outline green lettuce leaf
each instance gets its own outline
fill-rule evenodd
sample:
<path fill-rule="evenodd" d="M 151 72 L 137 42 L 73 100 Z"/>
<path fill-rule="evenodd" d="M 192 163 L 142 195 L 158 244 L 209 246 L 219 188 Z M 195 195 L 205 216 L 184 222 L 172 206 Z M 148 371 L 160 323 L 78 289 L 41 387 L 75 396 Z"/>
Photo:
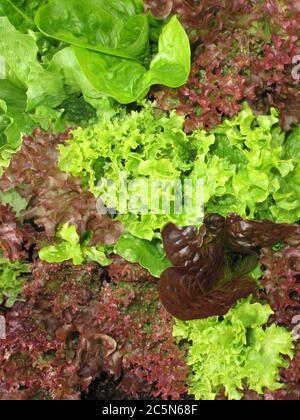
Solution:
<path fill-rule="evenodd" d="M 87 49 L 74 46 L 74 50 L 79 64 L 82 71 L 90 82 L 99 92 L 112 97 L 122 104 L 128 104 L 144 97 L 148 92 L 150 87 L 156 84 L 160 84 L 175 88 L 182 86 L 186 81 L 190 72 L 190 47 L 187 35 L 176 17 L 173 17 L 166 25 L 162 31 L 159 40 L 158 53 L 151 62 L 149 70 L 137 61 L 122 59 L 122 58 L 94 52 Z"/>
<path fill-rule="evenodd" d="M 62 75 L 66 91 L 69 95 L 82 94 L 84 101 L 92 107 L 97 113 L 99 118 L 111 118 L 116 114 L 117 108 L 116 104 L 112 99 L 105 96 L 95 89 L 90 83 L 82 72 L 80 68 L 72 47 L 66 47 L 55 54 L 49 67 L 49 70 Z M 82 112 L 76 112 L 70 119 L 71 121 L 78 118 L 78 115 L 82 116 Z M 86 120 L 91 119 L 86 117 Z M 78 102 L 78 97 L 76 101 Z M 61 106 L 63 107 L 64 103 Z"/>
<path fill-rule="evenodd" d="M 300 218 L 300 123 L 291 133 L 286 140 L 285 145 L 285 159 L 291 159 L 295 162 L 294 169 L 287 177 L 280 180 L 280 187 L 274 195 L 277 204 L 271 207 L 271 211 L 274 218 L 281 221 L 298 221 Z"/>
<path fill-rule="evenodd" d="M 42 248 L 39 252 L 39 256 L 41 260 L 51 263 L 60 263 L 65 261 L 72 260 L 74 265 L 82 265 L 87 259 L 98 263 L 104 266 L 108 265 L 112 262 L 106 256 L 104 246 L 89 247 L 88 244 L 91 239 L 89 235 L 82 241 L 78 234 L 74 225 L 64 224 L 57 234 L 57 237 L 62 240 L 56 244 Z"/>
<path fill-rule="evenodd" d="M 26 263 L 20 262 L 12 262 L 0 256 L 0 304 L 6 303 L 5 304 L 6 307 L 12 307 L 18 298 L 21 292 L 25 279 L 23 274 L 30 273 L 30 265 Z"/>
<path fill-rule="evenodd" d="M 126 173 L 128 182 L 142 178 L 148 181 L 163 181 L 168 185 L 179 180 L 204 181 L 204 211 L 227 215 L 229 211 L 239 213 L 243 218 L 258 219 L 266 219 L 293 223 L 299 221 L 299 193 L 297 187 L 300 178 L 297 159 L 286 155 L 286 135 L 279 129 L 277 112 L 273 109 L 269 115 L 257 117 L 247 104 L 243 105 L 242 112 L 232 120 L 227 120 L 210 132 L 198 129 L 188 136 L 183 129 L 183 118 L 174 113 L 166 114 L 158 114 L 151 103 L 144 102 L 142 110 L 128 114 L 120 113 L 110 121 L 102 121 L 94 126 L 73 131 L 73 138 L 65 145 L 60 147 L 59 168 L 81 178 L 84 184 L 96 197 L 100 197 L 108 208 L 116 209 L 117 218 L 125 224 L 127 232 L 136 237 L 150 241 L 159 235 L 160 231 L 166 223 L 171 222 L 181 226 L 201 224 L 201 204 L 196 207 L 194 212 L 184 211 L 180 214 L 174 214 L 175 193 L 172 189 L 167 190 L 158 185 L 155 191 L 160 204 L 167 196 L 166 192 L 170 193 L 170 208 L 163 214 L 150 199 L 144 212 L 135 212 L 131 205 L 136 203 L 139 187 L 137 183 L 130 191 L 125 203 L 129 211 L 125 211 L 119 198 L 122 193 L 122 172 Z M 110 195 L 109 180 L 114 181 L 117 198 Z M 195 189 L 190 198 L 193 203 L 196 198 Z"/>
<path fill-rule="evenodd" d="M 25 33 L 29 30 L 34 29 L 35 25 L 34 20 L 34 16 L 36 12 L 42 5 L 47 3 L 48 0 L 0 0 L 0 16 L 4 16 L 8 17 L 11 23 L 20 31 Z"/>
<path fill-rule="evenodd" d="M 44 69 L 37 59 L 38 50 L 34 36 L 23 34 L 16 30 L 6 17 L 0 17 L 0 54 L 5 60 L 7 68 L 8 80 L 14 81 L 17 86 L 26 90 L 27 100 L 27 110 L 31 111 L 37 106 L 43 104 L 50 106 L 58 106 L 66 97 L 64 91 L 62 79 L 60 75 Z"/>
<path fill-rule="evenodd" d="M 149 271 L 152 276 L 159 278 L 161 274 L 166 268 L 170 267 L 171 263 L 167 259 L 166 257 L 160 241 L 156 241 L 150 242 L 145 240 L 139 239 L 125 232 L 121 237 L 117 243 L 114 248 L 114 252 L 118 255 L 122 257 L 126 260 L 132 263 L 137 263 Z"/>
<path fill-rule="evenodd" d="M 267 389 L 272 390 L 280 389 L 282 385 L 279 381 L 280 377 L 280 368 L 288 366 L 289 362 L 282 355 L 293 357 L 293 338 L 290 332 L 273 324 L 269 327 L 262 327 L 267 323 L 272 311 L 269 305 L 263 305 L 259 303 L 252 304 L 250 298 L 237 303 L 223 319 L 216 317 L 189 322 L 177 321 L 174 327 L 173 334 L 179 341 L 187 340 L 188 360 L 191 371 L 189 392 L 194 395 L 197 399 L 214 400 L 223 387 L 228 398 L 238 400 L 242 398 L 242 388 L 247 385 L 249 389 L 261 394 Z"/>
<path fill-rule="evenodd" d="M 0 192 L 0 201 L 5 205 L 10 205 L 13 209 L 17 216 L 19 216 L 22 210 L 26 209 L 26 208 L 28 204 L 26 200 L 20 196 L 18 192 L 14 189 L 5 192 L 1 191 Z"/>
<path fill-rule="evenodd" d="M 149 52 L 149 26 L 147 16 L 139 14 L 143 11 L 142 3 L 135 0 L 112 0 L 108 2 L 104 0 L 65 0 L 55 0 L 39 9 L 36 15 L 35 21 L 39 29 L 46 35 L 67 43 L 102 53 L 125 58 L 134 59 L 147 56 Z"/>

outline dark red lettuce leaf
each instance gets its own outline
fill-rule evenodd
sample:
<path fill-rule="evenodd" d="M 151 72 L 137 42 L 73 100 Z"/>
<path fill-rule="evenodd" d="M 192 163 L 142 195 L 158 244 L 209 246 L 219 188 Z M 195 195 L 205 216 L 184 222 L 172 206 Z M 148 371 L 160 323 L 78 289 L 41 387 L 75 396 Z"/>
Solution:
<path fill-rule="evenodd" d="M 265 288 L 263 298 L 267 300 L 274 312 L 273 319 L 276 323 L 289 329 L 299 336 L 300 314 L 300 247 L 291 246 L 287 246 L 277 250 L 270 248 L 263 249 L 261 253 L 261 263 L 265 270 L 262 280 L 262 284 Z M 298 339 L 294 358 L 290 363 L 289 368 L 281 370 L 281 380 L 285 386 L 281 390 L 274 392 L 266 392 L 265 399 L 271 400 L 300 400 L 300 340 Z"/>
<path fill-rule="evenodd" d="M 189 35 L 192 45 L 192 70 L 188 81 L 185 86 L 179 89 L 157 88 L 152 92 L 161 109 L 177 109 L 178 113 L 186 116 L 186 130 L 190 131 L 199 128 L 210 128 L 220 123 L 224 117 L 232 117 L 238 112 L 243 101 L 247 100 L 258 113 L 268 113 L 271 106 L 279 109 L 282 125 L 287 130 L 300 119 L 300 92 L 298 84 L 292 77 L 292 58 L 300 54 L 299 40 L 300 20 L 299 6 L 296 1 L 266 0 L 261 1 L 237 0 L 209 0 L 200 2 L 196 0 L 177 0 L 167 1 L 145 0 L 145 7 L 158 17 L 165 17 L 172 13 L 179 16 Z"/>
<path fill-rule="evenodd" d="M 157 282 L 157 278 L 152 277 L 150 273 L 139 265 L 130 263 L 121 257 L 116 255 L 109 256 L 112 260 L 112 262 L 107 268 L 108 274 L 111 281 L 115 283 L 122 282 Z"/>
<path fill-rule="evenodd" d="M 42 235 L 34 229 L 33 225 L 27 224 L 22 224 L 18 221 L 12 208 L 8 205 L 5 206 L 0 204 L 0 247 L 5 257 L 11 260 L 16 260 L 29 259 L 31 247 L 40 240 Z"/>
<path fill-rule="evenodd" d="M 89 192 L 83 191 L 80 181 L 70 175 L 64 173 L 57 168 L 58 153 L 57 146 L 62 143 L 70 137 L 69 133 L 54 136 L 36 129 L 32 136 L 25 137 L 20 151 L 14 155 L 8 168 L 0 180 L 0 189 L 5 191 L 15 187 L 22 197 L 26 198 L 29 203 L 28 208 L 21 214 L 25 220 L 33 221 L 36 226 L 43 229 L 48 237 L 54 237 L 58 225 L 66 223 L 74 224 L 77 228 L 79 233 L 93 232 L 92 244 L 100 243 L 109 244 L 115 243 L 123 232 L 123 227 L 121 223 L 113 221 L 109 216 L 99 214 L 97 210 L 97 203 L 95 197 Z"/>
<path fill-rule="evenodd" d="M 257 253 L 261 247 L 269 246 L 284 241 L 300 242 L 300 230 L 298 225 L 275 224 L 268 221 L 247 221 L 235 214 L 230 214 L 226 219 L 216 214 L 209 214 L 205 218 L 203 227 L 199 230 L 193 227 L 179 228 L 172 224 L 168 224 L 163 230 L 162 235 L 164 246 L 167 256 L 174 266 L 166 270 L 161 276 L 159 285 L 160 295 L 163 304 L 169 313 L 182 320 L 200 319 L 215 315 L 223 316 L 238 299 L 245 297 L 255 291 L 255 281 L 247 275 L 256 265 L 258 261 Z"/>
<path fill-rule="evenodd" d="M 128 395 L 135 397 L 142 392 L 150 393 L 153 397 L 180 399 L 185 395 L 188 370 L 185 361 L 185 353 L 179 349 L 172 335 L 173 321 L 170 315 L 160 305 L 156 284 L 143 283 L 131 284 L 120 283 L 114 285 L 103 282 L 107 275 L 98 265 L 92 263 L 74 267 L 70 262 L 59 264 L 49 264 L 36 260 L 32 266 L 32 279 L 28 281 L 23 292 L 26 302 L 17 304 L 4 315 L 6 319 L 7 336 L 6 340 L 0 340 L 0 399 L 79 399 L 81 391 L 87 391 L 91 381 L 108 374 Z"/>
<path fill-rule="evenodd" d="M 262 249 L 261 258 L 261 263 L 266 269 L 262 279 L 262 283 L 266 292 L 266 296 L 271 307 L 275 313 L 274 317 L 277 323 L 281 325 L 286 326 L 292 329 L 297 325 L 293 323 L 293 318 L 300 315 L 300 285 L 299 281 L 300 275 L 300 248 L 290 247 L 286 247 L 281 250 L 275 251 L 270 248 Z"/>

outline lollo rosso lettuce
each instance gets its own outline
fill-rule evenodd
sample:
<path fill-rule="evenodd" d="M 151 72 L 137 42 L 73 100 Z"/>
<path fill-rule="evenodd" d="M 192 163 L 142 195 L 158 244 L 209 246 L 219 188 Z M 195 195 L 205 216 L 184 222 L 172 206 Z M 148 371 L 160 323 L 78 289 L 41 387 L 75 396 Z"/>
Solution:
<path fill-rule="evenodd" d="M 299 103 L 300 93 L 297 81 L 297 66 L 294 78 L 291 68 L 293 61 L 300 54 L 299 41 L 299 32 L 300 16 L 298 4 L 292 0 L 285 0 L 284 5 L 281 0 L 254 1 L 248 0 L 208 0 L 204 1 L 194 0 L 145 0 L 145 8 L 153 13 L 158 18 L 165 18 L 175 13 L 180 19 L 188 34 L 193 48 L 192 67 L 188 82 L 180 89 L 155 88 L 152 92 L 160 108 L 165 110 L 176 109 L 179 114 L 186 116 L 185 128 L 188 132 L 198 128 L 210 128 L 220 124 L 224 117 L 231 118 L 238 113 L 242 102 L 247 100 L 258 114 L 268 113 L 272 106 L 280 111 L 281 124 L 287 132 L 299 121 L 300 111 Z"/>
<path fill-rule="evenodd" d="M 32 265 L 32 274 L 23 291 L 24 302 L 18 303 L 5 315 L 7 335 L 5 340 L 0 340 L 0 361 L 1 365 L 0 386 L 0 399 L 46 399 L 59 400 L 80 399 L 81 391 L 86 392 L 93 379 L 99 378 L 106 374 L 118 383 L 118 387 L 124 390 L 129 397 L 134 398 L 141 394 L 146 393 L 154 398 L 173 399 L 181 399 L 186 393 L 187 368 L 184 351 L 178 348 L 172 334 L 174 321 L 161 306 L 156 285 L 147 283 L 131 284 L 126 283 L 110 284 L 102 281 L 108 277 L 98 264 L 91 263 L 75 266 L 70 262 L 59 264 L 50 264 L 37 260 Z"/>
<path fill-rule="evenodd" d="M 21 148 L 13 157 L 8 168 L 0 179 L 0 191 L 7 192 L 14 188 L 28 203 L 27 207 L 21 213 L 21 217 L 27 221 L 32 222 L 41 229 L 48 238 L 54 238 L 58 227 L 68 223 L 74 225 L 80 235 L 92 232 L 91 246 L 100 243 L 109 245 L 114 244 L 119 238 L 123 231 L 122 223 L 113 221 L 108 215 L 102 215 L 98 213 L 96 200 L 91 193 L 83 191 L 79 180 L 67 174 L 61 172 L 57 167 L 58 151 L 57 147 L 69 137 L 70 133 L 65 133 L 58 136 L 47 134 L 36 128 L 32 136 L 25 137 Z"/>
<path fill-rule="evenodd" d="M 166 225 L 162 232 L 164 247 L 167 255 L 174 267 L 168 269 L 161 274 L 159 286 L 160 297 L 165 308 L 175 317 L 182 320 L 189 320 L 206 318 L 210 316 L 224 316 L 238 299 L 246 297 L 256 290 L 256 283 L 250 273 L 257 265 L 259 248 L 270 246 L 279 242 L 300 243 L 300 225 L 275 224 L 269 221 L 247 221 L 235 214 L 230 214 L 226 219 L 216 214 L 208 214 L 205 218 L 203 227 L 199 230 L 193 227 L 179 228 L 172 224 Z"/>

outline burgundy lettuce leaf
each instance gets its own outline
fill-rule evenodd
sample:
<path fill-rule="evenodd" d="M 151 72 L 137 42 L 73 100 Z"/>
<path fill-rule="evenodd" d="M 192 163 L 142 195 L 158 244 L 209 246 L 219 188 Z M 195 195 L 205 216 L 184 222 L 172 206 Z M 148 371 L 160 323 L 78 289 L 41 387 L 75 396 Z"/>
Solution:
<path fill-rule="evenodd" d="M 116 285 L 105 283 L 107 275 L 99 265 L 91 263 L 80 266 L 74 266 L 69 262 L 61 264 L 49 264 L 36 260 L 32 265 L 32 278 L 27 282 L 23 291 L 24 303 L 18 303 L 5 314 L 7 335 L 6 340 L 0 340 L 0 399 L 79 399 L 82 391 L 87 391 L 92 381 L 105 375 L 110 377 L 129 395 L 133 397 L 146 391 L 154 397 L 180 399 L 185 395 L 188 370 L 185 361 L 185 353 L 177 347 L 172 335 L 173 320 L 160 304 L 156 285 L 147 283 L 120 283 Z"/>
<path fill-rule="evenodd" d="M 222 1 L 210 0 L 203 2 L 192 0 L 176 0 L 165 2 L 145 0 L 146 10 L 151 10 L 156 17 L 164 18 L 169 14 L 177 14 L 188 32 L 193 47 L 192 70 L 188 82 L 181 89 L 172 89 L 160 87 L 153 90 L 153 95 L 156 99 L 159 107 L 163 109 L 177 109 L 178 113 L 186 116 L 185 129 L 189 132 L 197 128 L 210 128 L 220 123 L 224 117 L 232 117 L 240 110 L 241 102 L 248 101 L 257 112 L 267 114 L 271 106 L 279 109 L 283 128 L 288 130 L 300 120 L 300 92 L 297 81 L 292 77 L 293 58 L 300 54 L 299 40 L 300 14 L 298 3 L 291 0 L 284 1 L 284 7 L 280 0 L 255 1 L 241 0 L 226 0 Z"/>
<path fill-rule="evenodd" d="M 103 243 L 109 245 L 115 243 L 123 232 L 123 227 L 121 223 L 113 221 L 109 216 L 100 214 L 97 210 L 97 202 L 92 193 L 84 191 L 79 180 L 59 170 L 57 166 L 58 154 L 57 146 L 62 143 L 70 137 L 69 133 L 54 136 L 36 129 L 32 136 L 25 137 L 21 149 L 13 157 L 9 167 L 5 172 L 0 180 L 0 189 L 6 191 L 15 187 L 21 196 L 27 199 L 29 203 L 27 208 L 21 215 L 26 221 L 31 221 L 38 227 L 43 229 L 49 238 L 53 238 L 59 225 L 66 223 L 74 224 L 80 234 L 89 231 L 93 232 L 92 244 Z"/>
<path fill-rule="evenodd" d="M 237 18 L 241 15 L 251 12 L 251 0 L 207 0 L 201 3 L 197 0 L 145 0 L 144 2 L 146 11 L 151 11 L 154 16 L 158 19 L 164 19 L 168 17 L 172 14 L 178 14 L 189 35 L 192 43 L 197 42 L 202 39 L 208 39 L 212 40 L 216 38 L 220 30 L 231 27 L 234 22 L 233 17 Z"/>
<path fill-rule="evenodd" d="M 108 275 L 111 281 L 115 283 L 122 282 L 157 282 L 157 279 L 151 276 L 151 275 L 148 271 L 137 264 L 130 263 L 121 257 L 116 255 L 113 255 L 109 257 L 112 259 L 112 263 L 107 267 Z"/>
<path fill-rule="evenodd" d="M 22 224 L 18 221 L 12 208 L 8 205 L 5 206 L 0 204 L 0 247 L 2 252 L 5 257 L 11 260 L 18 260 L 29 259 L 31 248 L 40 240 L 42 235 L 34 229 L 33 225 L 27 224 Z"/>
<path fill-rule="evenodd" d="M 167 224 L 162 233 L 163 242 L 166 253 L 174 267 L 168 268 L 161 276 L 159 284 L 160 296 L 162 303 L 169 313 L 182 320 L 188 320 L 205 318 L 211 316 L 224 316 L 234 303 L 241 298 L 246 297 L 255 291 L 256 285 L 254 279 L 248 275 L 256 266 L 258 262 L 258 251 L 263 247 L 285 241 L 300 242 L 300 231 L 298 225 L 277 224 L 267 221 L 247 221 L 235 214 L 230 214 L 226 219 L 216 214 L 209 214 L 205 218 L 203 227 L 199 230 L 193 227 L 180 228 L 172 224 Z"/>
<path fill-rule="evenodd" d="M 288 246 L 279 251 L 275 251 L 270 248 L 263 249 L 261 255 L 261 263 L 266 269 L 262 279 L 262 283 L 266 292 L 266 297 L 270 305 L 274 312 L 274 316 L 277 323 L 292 329 L 298 324 L 293 322 L 295 317 L 300 316 L 300 285 L 299 281 L 300 275 L 300 247 L 297 248 Z"/>

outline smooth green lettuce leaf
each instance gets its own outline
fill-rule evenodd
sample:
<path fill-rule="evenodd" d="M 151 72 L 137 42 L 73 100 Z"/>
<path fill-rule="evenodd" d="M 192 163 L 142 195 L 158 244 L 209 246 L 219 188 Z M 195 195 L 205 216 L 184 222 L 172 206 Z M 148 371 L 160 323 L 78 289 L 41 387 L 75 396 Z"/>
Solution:
<path fill-rule="evenodd" d="M 132 263 L 137 263 L 149 271 L 152 276 L 156 277 L 160 277 L 161 273 L 171 265 L 165 256 L 162 246 L 160 241 L 155 241 L 151 242 L 134 237 L 128 233 L 124 233 L 121 237 L 117 243 L 114 248 L 114 252 L 128 261 Z"/>
<path fill-rule="evenodd" d="M 26 90 L 27 98 L 27 110 L 30 111 L 39 105 L 46 104 L 49 106 L 58 106 L 65 98 L 62 80 L 59 74 L 54 73 L 44 69 L 37 59 L 38 50 L 34 36 L 23 34 L 16 30 L 6 17 L 0 17 L 0 55 L 5 59 L 9 80 L 15 80 L 20 87 Z"/>
<path fill-rule="evenodd" d="M 261 394 L 267 389 L 276 391 L 283 385 L 279 383 L 280 375 L 280 368 L 288 366 L 288 360 L 284 359 L 283 355 L 293 357 L 293 338 L 290 332 L 273 324 L 269 327 L 264 327 L 272 313 L 270 306 L 257 303 L 253 304 L 247 299 L 237 303 L 224 318 L 213 317 L 203 320 L 185 322 L 177 320 L 172 334 L 180 341 L 188 339 L 188 363 L 191 369 L 189 392 L 201 400 L 214 400 L 223 387 L 228 398 L 238 400 L 242 398 L 242 390 L 245 385 L 251 390 Z"/>
<path fill-rule="evenodd" d="M 76 94 L 82 94 L 85 102 L 93 107 L 96 111 L 100 119 L 105 117 L 110 118 L 115 115 L 117 107 L 113 100 L 110 98 L 106 97 L 95 89 L 87 79 L 80 69 L 79 65 L 72 48 L 70 47 L 66 47 L 55 54 L 48 69 L 54 72 L 61 74 L 64 80 L 65 89 L 69 96 Z M 78 119 L 77 115 L 82 115 L 82 111 L 78 114 L 76 113 L 71 120 Z"/>
<path fill-rule="evenodd" d="M 30 113 L 37 113 L 36 107 L 44 105 L 48 107 L 52 113 L 52 108 L 60 104 L 65 97 L 63 82 L 62 78 L 59 73 L 50 72 L 42 67 L 37 58 L 38 48 L 34 37 L 17 31 L 6 17 L 0 17 L 0 58 L 5 71 L 0 82 L 0 167 L 4 167 L 8 165 L 12 153 L 16 151 L 21 143 L 22 136 L 31 133 L 32 129 L 36 126 L 36 122 Z M 50 121 L 50 112 L 47 117 Z"/>
<path fill-rule="evenodd" d="M 8 165 L 12 154 L 17 150 L 21 143 L 22 134 L 23 135 L 31 132 L 34 126 L 34 122 L 30 116 L 26 112 L 26 108 L 27 104 L 26 99 L 26 91 L 15 85 L 7 79 L 0 80 L 0 173 L 2 168 Z"/>
<path fill-rule="evenodd" d="M 94 52 L 84 48 L 74 47 L 75 53 L 81 69 L 89 81 L 99 92 L 112 97 L 122 104 L 128 104 L 144 97 L 148 92 L 150 87 L 156 84 L 160 84 L 175 88 L 182 86 L 186 81 L 190 72 L 190 47 L 187 35 L 175 15 L 164 27 L 159 38 L 158 53 L 151 62 L 149 70 L 137 61 L 129 60 Z"/>
<path fill-rule="evenodd" d="M 112 262 L 113 261 L 106 256 L 106 251 L 104 247 L 98 246 L 96 247 L 88 247 L 84 249 L 84 253 L 85 257 L 86 257 L 92 261 L 96 262 L 102 266 L 107 266 L 111 264 Z"/>
<path fill-rule="evenodd" d="M 48 2 L 48 0 L 0 0 L 0 16 L 4 16 L 8 17 L 11 23 L 20 31 L 25 33 L 35 28 L 34 17 L 35 14 L 40 7 Z"/>
<path fill-rule="evenodd" d="M 67 43 L 102 53 L 131 59 L 135 59 L 147 55 L 149 51 L 149 26 L 147 16 L 139 14 L 143 11 L 140 3 L 133 0 L 110 0 L 109 2 L 105 0 L 71 0 L 55 0 L 39 9 L 36 15 L 35 21 L 39 29 L 46 35 Z"/>

